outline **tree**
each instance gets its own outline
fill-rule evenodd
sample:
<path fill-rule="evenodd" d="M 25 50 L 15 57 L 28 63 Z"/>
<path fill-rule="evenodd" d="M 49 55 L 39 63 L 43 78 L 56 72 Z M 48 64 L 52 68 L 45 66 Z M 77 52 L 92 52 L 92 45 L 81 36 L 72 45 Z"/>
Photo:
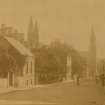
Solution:
<path fill-rule="evenodd" d="M 79 75 L 77 76 L 81 77 L 85 74 L 83 74 L 87 67 L 87 63 L 86 58 L 79 54 L 81 53 L 79 52 L 71 46 L 70 45 L 66 43 L 62 43 L 62 42 L 56 40 L 55 42 L 51 43 L 51 48 L 53 49 L 54 53 L 56 56 L 56 58 L 59 58 L 59 62 L 61 62 L 57 64 L 59 64 L 60 72 L 66 76 L 67 70 L 67 65 L 66 67 L 67 61 L 67 56 L 71 56 L 72 60 L 72 77 L 74 77 L 74 75 Z"/>
<path fill-rule="evenodd" d="M 84 68 L 83 66 L 84 64 L 84 58 L 80 56 L 79 52 L 77 51 L 66 43 L 63 43 L 59 41 L 54 41 L 56 42 L 52 42 L 51 44 L 47 46 L 43 46 L 37 49 L 34 49 L 33 52 L 35 55 L 35 64 L 36 70 L 39 75 L 40 81 L 44 83 L 54 82 L 61 81 L 66 77 L 67 71 L 67 56 L 69 56 L 69 54 L 72 58 L 72 74 L 73 76 L 77 74 L 81 75 Z"/>
<path fill-rule="evenodd" d="M 35 55 L 35 66 L 36 72 L 38 76 L 39 82 L 42 83 L 47 83 L 52 82 L 56 80 L 56 75 L 58 68 L 58 66 L 54 56 L 53 55 L 51 48 L 50 48 L 47 46 L 43 46 L 37 49 L 34 49 L 33 52 Z"/>
<path fill-rule="evenodd" d="M 14 70 L 16 66 L 15 62 L 12 56 L 11 56 L 7 54 L 3 54 L 1 55 L 0 56 L 0 77 L 4 78 L 7 77 L 7 73 L 10 71 Z"/>
<path fill-rule="evenodd" d="M 79 52 L 75 50 L 73 50 L 72 53 L 72 76 L 77 75 L 80 77 L 84 76 L 83 75 L 84 69 L 85 71 L 87 67 L 87 63 L 86 58 L 83 58 L 85 57 L 81 56 Z"/>

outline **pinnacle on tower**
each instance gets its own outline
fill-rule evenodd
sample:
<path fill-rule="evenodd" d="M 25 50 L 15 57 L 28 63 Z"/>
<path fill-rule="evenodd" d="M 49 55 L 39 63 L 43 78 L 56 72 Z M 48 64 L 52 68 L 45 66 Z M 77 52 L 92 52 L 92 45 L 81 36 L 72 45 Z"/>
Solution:
<path fill-rule="evenodd" d="M 28 26 L 28 45 L 30 49 L 33 49 L 38 47 L 39 41 L 38 28 L 37 23 L 36 21 L 35 26 L 34 28 L 33 21 L 32 17 L 30 17 L 30 22 Z"/>
<path fill-rule="evenodd" d="M 28 31 L 29 33 L 33 33 L 33 20 L 31 15 L 30 20 L 28 27 Z"/>
<path fill-rule="evenodd" d="M 29 48 L 33 47 L 32 46 L 32 42 L 33 30 L 33 20 L 31 15 L 30 20 L 30 21 L 28 25 L 28 30 L 27 39 Z"/>
<path fill-rule="evenodd" d="M 34 33 L 35 37 L 34 35 L 35 41 L 35 48 L 38 48 L 39 42 L 39 35 L 37 22 L 36 20 L 34 29 Z"/>

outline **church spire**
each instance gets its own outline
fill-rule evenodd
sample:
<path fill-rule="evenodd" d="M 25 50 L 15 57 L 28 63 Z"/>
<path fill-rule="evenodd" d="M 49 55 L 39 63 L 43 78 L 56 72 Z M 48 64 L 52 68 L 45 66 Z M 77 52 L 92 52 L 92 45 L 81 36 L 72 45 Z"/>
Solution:
<path fill-rule="evenodd" d="M 37 21 L 36 21 L 34 26 L 32 17 L 30 17 L 30 21 L 28 27 L 28 38 L 27 36 L 28 40 L 28 45 L 30 49 L 37 48 L 38 48 L 39 42 L 39 35 L 38 28 Z"/>
<path fill-rule="evenodd" d="M 31 15 L 30 20 L 30 21 L 28 25 L 28 31 L 27 38 L 29 47 L 32 47 L 32 41 L 33 31 L 34 33 L 33 28 L 34 30 L 33 25 L 33 20 Z"/>
<path fill-rule="evenodd" d="M 94 53 L 96 57 L 96 38 L 95 33 L 92 25 L 91 31 L 90 44 L 90 51 Z"/>
<path fill-rule="evenodd" d="M 29 24 L 28 27 L 29 34 L 31 31 L 33 34 L 33 19 L 31 15 Z"/>
<path fill-rule="evenodd" d="M 92 25 L 91 30 L 90 42 L 89 53 L 89 63 L 88 61 L 89 65 L 89 75 L 90 77 L 94 77 L 96 73 L 96 40 L 95 33 Z"/>

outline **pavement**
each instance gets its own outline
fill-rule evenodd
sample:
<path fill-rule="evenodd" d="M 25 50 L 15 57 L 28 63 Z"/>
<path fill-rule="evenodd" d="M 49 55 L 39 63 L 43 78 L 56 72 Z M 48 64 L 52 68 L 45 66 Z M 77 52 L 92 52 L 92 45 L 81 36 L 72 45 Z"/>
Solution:
<path fill-rule="evenodd" d="M 13 91 L 8 93 L 2 94 L 0 96 L 0 105 L 3 105 L 3 101 L 4 103 L 4 105 L 6 105 L 5 103 L 11 103 L 7 105 L 14 105 L 16 104 L 14 103 L 18 103 L 15 105 L 23 105 L 24 102 L 24 105 L 41 105 L 39 104 L 49 105 L 53 104 L 60 105 L 104 105 L 105 97 L 104 88 L 99 84 L 100 85 L 96 85 L 94 81 L 85 80 L 80 82 L 80 86 L 76 86 L 75 82 L 71 83 L 72 82 L 67 82 L 55 84 L 42 87 L 34 88 L 25 90 L 21 90 Z M 27 103 L 29 104 L 26 104 Z"/>
<path fill-rule="evenodd" d="M 46 102 L 34 101 L 36 102 L 32 101 L 23 101 L 9 100 L 0 100 L 0 105 L 58 105 L 55 103 L 50 103 Z"/>
<path fill-rule="evenodd" d="M 46 87 L 50 88 L 50 87 L 62 85 L 61 82 L 59 83 L 60 82 L 56 83 L 48 84 L 42 85 L 38 85 L 31 87 L 25 88 L 21 87 L 23 88 L 19 88 L 9 87 L 10 88 L 4 87 L 0 87 L 0 94 L 5 94 L 11 92 L 17 91 L 21 90 L 19 91 L 24 90 L 29 90 L 33 88 L 45 88 L 43 87 L 48 88 Z M 73 85 L 75 81 L 74 80 L 71 80 L 67 81 L 63 81 L 62 83 L 70 83 L 70 85 Z"/>

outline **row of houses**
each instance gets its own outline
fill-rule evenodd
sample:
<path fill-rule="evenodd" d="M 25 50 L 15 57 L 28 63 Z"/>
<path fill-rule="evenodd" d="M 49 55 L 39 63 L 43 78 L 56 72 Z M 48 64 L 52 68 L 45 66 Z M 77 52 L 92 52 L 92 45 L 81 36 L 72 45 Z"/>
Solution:
<path fill-rule="evenodd" d="M 5 71 L 7 72 L 2 72 L 0 73 L 4 73 L 6 74 L 5 78 L 7 79 L 7 87 L 32 87 L 36 85 L 37 83 L 38 85 L 38 75 L 36 71 L 37 71 L 36 68 L 36 63 L 35 58 L 36 56 L 31 52 L 29 48 L 28 48 L 22 43 L 18 40 L 13 37 L 9 36 L 1 36 L 0 39 L 0 56 L 3 57 L 1 56 L 6 56 L 8 60 L 9 64 L 5 64 L 6 60 L 3 62 L 3 60 L 1 61 L 3 65 L 4 62 L 4 64 L 6 67 L 4 70 Z M 72 59 L 68 58 L 68 65 L 67 63 L 68 68 L 67 79 L 70 79 L 71 65 L 71 60 Z M 0 67 L 0 69 L 3 69 L 3 68 Z M 4 71 L 2 70 L 0 70 L 2 71 Z"/>

